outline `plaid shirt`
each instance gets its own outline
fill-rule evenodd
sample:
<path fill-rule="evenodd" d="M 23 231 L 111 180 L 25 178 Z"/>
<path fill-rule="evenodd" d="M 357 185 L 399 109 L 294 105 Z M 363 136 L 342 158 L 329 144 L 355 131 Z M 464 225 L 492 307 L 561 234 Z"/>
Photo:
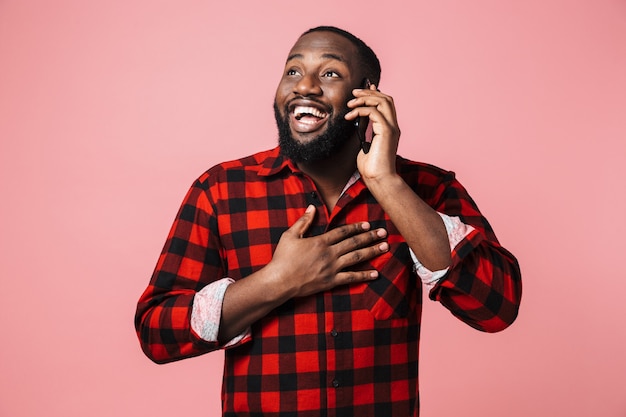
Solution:
<path fill-rule="evenodd" d="M 290 300 L 251 327 L 252 337 L 226 349 L 222 398 L 224 416 L 395 416 L 417 416 L 419 412 L 418 385 L 418 350 L 422 296 L 422 285 L 414 270 L 407 244 L 360 179 L 350 186 L 338 201 L 332 213 L 328 214 L 312 180 L 300 171 L 275 148 L 240 160 L 223 163 L 204 173 L 189 190 L 173 225 L 148 287 L 139 301 L 135 323 L 143 351 L 155 362 L 162 363 L 202 354 L 222 347 L 201 339 L 189 326 L 194 294 L 210 283 L 225 277 L 241 280 L 269 263 L 280 236 L 303 214 L 309 203 L 319 207 L 309 235 L 317 235 L 341 225 L 368 220 L 373 228 L 387 228 L 390 251 L 356 268 L 378 269 L 380 278 L 370 282 L 340 287 L 312 296 Z M 490 332 L 502 330 L 513 322 L 517 314 L 521 293 L 520 271 L 516 259 L 499 244 L 491 227 L 452 172 L 397 157 L 397 171 L 419 196 L 437 211 L 460 219 L 475 228 L 452 250 L 452 263 L 448 272 L 430 292 L 430 297 L 441 302 L 456 316 L 474 328 Z"/>

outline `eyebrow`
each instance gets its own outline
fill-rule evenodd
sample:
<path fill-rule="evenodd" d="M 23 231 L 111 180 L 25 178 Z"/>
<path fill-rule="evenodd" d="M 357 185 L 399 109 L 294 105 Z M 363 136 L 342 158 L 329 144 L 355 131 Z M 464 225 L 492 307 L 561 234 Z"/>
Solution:
<path fill-rule="evenodd" d="M 324 53 L 323 55 L 322 53 L 322 58 L 336 60 L 342 62 L 346 62 L 346 60 L 341 56 L 336 54 L 330 53 Z M 287 61 L 288 62 L 294 59 L 303 59 L 305 55 L 298 53 L 296 53 L 288 56 Z"/>

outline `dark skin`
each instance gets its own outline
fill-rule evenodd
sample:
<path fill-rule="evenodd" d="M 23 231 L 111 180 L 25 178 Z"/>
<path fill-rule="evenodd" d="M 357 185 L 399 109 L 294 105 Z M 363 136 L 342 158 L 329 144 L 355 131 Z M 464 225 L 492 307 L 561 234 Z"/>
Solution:
<path fill-rule="evenodd" d="M 314 181 L 328 211 L 331 212 L 348 180 L 357 168 L 366 185 L 384 209 L 423 265 L 432 270 L 447 268 L 450 262 L 450 249 L 444 225 L 439 215 L 420 199 L 396 173 L 395 160 L 400 131 L 398 127 L 393 100 L 372 86 L 368 89 L 357 89 L 364 78 L 356 48 L 348 39 L 331 32 L 313 32 L 301 37 L 291 50 L 276 95 L 276 103 L 283 113 L 288 108 L 292 136 L 303 143 L 313 140 L 326 129 L 329 118 L 342 114 L 347 104 L 351 110 L 344 118 L 352 121 L 359 117 L 368 117 L 373 129 L 373 139 L 370 153 L 364 154 L 361 149 L 357 134 L 335 153 L 326 159 L 297 164 L 299 168 Z M 345 225 L 318 236 L 303 238 L 314 219 L 316 207 L 310 206 L 300 219 L 283 234 L 270 262 L 262 269 L 249 276 L 230 285 L 225 293 L 218 339 L 225 343 L 292 297 L 302 297 L 329 290 L 337 286 L 368 281 L 378 278 L 377 270 L 351 271 L 350 267 L 389 251 L 385 229 L 372 230 L 368 222 Z M 315 109 L 318 117 L 298 119 L 293 112 L 297 107 Z"/>
<path fill-rule="evenodd" d="M 282 109 L 286 106 L 312 106 L 327 114 L 325 117 L 312 123 L 300 122 L 291 114 L 291 133 L 293 138 L 304 143 L 313 140 L 324 130 L 329 119 L 338 116 L 346 107 L 346 103 L 353 98 L 351 90 L 360 85 L 364 77 L 359 68 L 359 62 L 353 58 L 357 56 L 357 48 L 344 38 L 340 36 L 327 37 L 328 31 L 303 36 L 291 50 L 285 66 L 285 71 L 276 91 L 276 104 Z M 328 211 L 332 211 L 346 183 L 356 169 L 356 158 L 359 148 L 357 141 L 351 140 L 327 159 L 297 163 L 298 167 L 312 178 L 315 183 Z"/>

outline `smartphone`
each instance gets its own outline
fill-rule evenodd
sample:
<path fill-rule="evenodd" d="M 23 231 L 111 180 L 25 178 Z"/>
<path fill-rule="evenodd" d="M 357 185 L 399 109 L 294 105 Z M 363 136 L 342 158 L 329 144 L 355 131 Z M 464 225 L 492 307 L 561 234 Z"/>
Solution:
<path fill-rule="evenodd" d="M 368 117 L 358 117 L 354 122 L 361 145 L 363 152 L 367 154 L 369 152 L 371 145 L 371 129 L 368 129 L 369 119 Z M 365 78 L 362 83 L 361 88 L 366 89 L 370 88 L 371 83 L 369 79 Z M 368 142 L 367 137 L 369 132 L 370 139 Z"/>

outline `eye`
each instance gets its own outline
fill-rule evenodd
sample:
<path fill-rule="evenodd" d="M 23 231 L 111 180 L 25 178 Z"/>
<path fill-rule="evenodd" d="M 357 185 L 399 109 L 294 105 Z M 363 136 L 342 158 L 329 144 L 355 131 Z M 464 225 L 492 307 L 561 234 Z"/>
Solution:
<path fill-rule="evenodd" d="M 291 76 L 299 75 L 299 72 L 295 69 L 289 69 L 286 71 L 286 75 Z"/>
<path fill-rule="evenodd" d="M 340 76 L 340 74 L 335 71 L 331 70 L 326 70 L 322 75 L 322 77 L 339 78 Z"/>

